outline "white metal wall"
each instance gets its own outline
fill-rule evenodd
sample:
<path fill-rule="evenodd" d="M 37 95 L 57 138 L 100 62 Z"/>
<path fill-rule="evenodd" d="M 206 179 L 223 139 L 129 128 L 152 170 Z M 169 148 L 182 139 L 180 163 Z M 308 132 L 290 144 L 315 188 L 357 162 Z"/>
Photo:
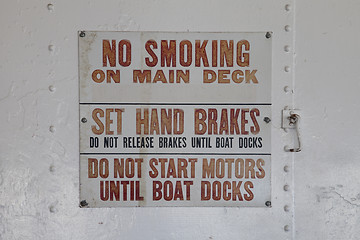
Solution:
<path fill-rule="evenodd" d="M 358 185 L 359 153 L 359 133 L 356 122 L 360 116 L 357 105 L 357 91 L 359 87 L 359 36 L 358 31 L 360 23 L 358 13 L 360 6 L 358 1 L 299 1 L 295 3 L 290 0 L 264 1 L 230 0 L 168 1 L 162 0 L 142 1 L 138 0 L 108 1 L 85 0 L 48 2 L 39 0 L 19 1 L 3 0 L 0 12 L 0 74 L 1 78 L 0 97 L 0 239 L 245 239 L 357 239 L 359 222 L 358 211 L 360 204 Z M 272 208 L 141 208 L 79 209 L 78 86 L 77 30 L 148 31 L 212 31 L 216 32 L 273 31 L 273 95 L 272 170 Z M 293 131 L 287 133 L 281 129 L 281 111 L 285 106 L 300 108 L 304 150 L 297 154 L 284 153 L 284 146 L 292 144 Z"/>
<path fill-rule="evenodd" d="M 295 156 L 295 207 L 296 239 L 359 239 L 360 233 L 360 190 L 359 186 L 360 180 L 360 133 L 358 121 L 360 117 L 359 99 L 360 81 L 360 49 L 359 45 L 360 39 L 359 29 L 360 25 L 360 1 L 336 1 L 313 1 L 309 3 L 297 0 L 296 13 L 296 72 L 295 105 L 302 110 L 302 130 L 304 145 L 303 152 Z"/>

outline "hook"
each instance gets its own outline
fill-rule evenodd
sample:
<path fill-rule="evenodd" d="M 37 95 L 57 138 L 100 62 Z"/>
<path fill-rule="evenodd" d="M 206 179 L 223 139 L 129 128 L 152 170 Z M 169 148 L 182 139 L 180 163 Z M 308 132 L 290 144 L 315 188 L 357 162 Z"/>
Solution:
<path fill-rule="evenodd" d="M 289 125 L 294 126 L 295 126 L 296 133 L 297 137 L 297 141 L 298 143 L 297 147 L 292 148 L 288 149 L 286 149 L 290 152 L 300 152 L 301 150 L 302 144 L 301 146 L 301 141 L 299 128 L 300 116 L 298 114 L 292 113 L 289 118 Z"/>
<path fill-rule="evenodd" d="M 284 150 L 288 152 L 300 152 L 302 148 L 302 145 L 300 131 L 300 116 L 299 114 L 294 112 L 294 110 L 283 110 L 283 128 L 286 129 L 295 129 L 296 134 L 297 138 L 297 144 L 292 148 L 285 146 Z"/>

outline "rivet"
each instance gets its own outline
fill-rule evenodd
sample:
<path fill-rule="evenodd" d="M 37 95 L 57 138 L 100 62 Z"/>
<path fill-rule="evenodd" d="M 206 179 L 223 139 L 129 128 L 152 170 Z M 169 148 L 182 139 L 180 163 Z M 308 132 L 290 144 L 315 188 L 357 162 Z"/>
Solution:
<path fill-rule="evenodd" d="M 266 201 L 265 204 L 265 206 L 270 207 L 271 207 L 271 201 Z"/>
<path fill-rule="evenodd" d="M 286 32 L 290 32 L 291 31 L 291 27 L 288 25 L 287 24 L 284 28 L 284 29 Z"/>
<path fill-rule="evenodd" d="M 82 123 L 86 123 L 87 121 L 87 119 L 85 117 L 81 119 L 81 121 Z"/>
<path fill-rule="evenodd" d="M 88 206 L 88 204 L 86 200 L 82 200 L 80 203 L 80 207 L 84 207 Z"/>
<path fill-rule="evenodd" d="M 285 10 L 288 11 L 292 10 L 291 9 L 291 5 L 290 4 L 286 4 L 285 6 Z"/>
<path fill-rule="evenodd" d="M 47 5 L 48 10 L 51 12 L 54 10 L 54 5 L 50 3 L 50 4 Z"/>
<path fill-rule="evenodd" d="M 53 45 L 49 45 L 48 48 L 49 51 L 53 52 L 55 50 L 55 46 Z"/>
<path fill-rule="evenodd" d="M 287 232 L 290 230 L 290 226 L 289 225 L 285 225 L 284 227 L 284 231 Z"/>
<path fill-rule="evenodd" d="M 283 191 L 289 191 L 290 187 L 289 185 L 284 185 L 283 189 L 285 190 Z"/>
<path fill-rule="evenodd" d="M 51 213 L 55 213 L 56 211 L 56 210 L 55 206 L 51 206 L 50 205 L 49 210 Z"/>
<path fill-rule="evenodd" d="M 284 89 L 285 94 L 286 93 L 290 93 L 291 91 L 290 87 L 289 86 L 285 86 Z"/>
<path fill-rule="evenodd" d="M 52 165 L 49 167 L 49 171 L 51 172 L 55 172 L 55 167 L 56 166 Z"/>
<path fill-rule="evenodd" d="M 81 31 L 79 36 L 81 37 L 85 37 L 85 31 Z"/>
<path fill-rule="evenodd" d="M 56 88 L 52 85 L 49 86 L 49 91 L 51 92 L 55 92 Z"/>
<path fill-rule="evenodd" d="M 290 67 L 289 66 L 285 66 L 284 69 L 285 72 L 290 72 Z"/>
<path fill-rule="evenodd" d="M 290 47 L 291 46 L 288 45 L 284 46 L 284 50 L 285 52 L 289 52 L 290 51 Z"/>
<path fill-rule="evenodd" d="M 287 212 L 289 212 L 290 208 L 288 205 L 285 205 L 284 207 L 284 211 Z"/>
<path fill-rule="evenodd" d="M 272 35 L 271 32 L 267 32 L 265 36 L 267 39 L 271 38 Z"/>
<path fill-rule="evenodd" d="M 49 129 L 50 132 L 54 133 L 56 130 L 57 129 L 53 126 L 50 126 Z"/>
<path fill-rule="evenodd" d="M 271 119 L 268 117 L 264 117 L 264 119 L 263 120 L 267 123 L 271 122 Z"/>
<path fill-rule="evenodd" d="M 285 165 L 283 169 L 284 169 L 284 172 L 289 172 L 290 169 L 289 166 Z"/>

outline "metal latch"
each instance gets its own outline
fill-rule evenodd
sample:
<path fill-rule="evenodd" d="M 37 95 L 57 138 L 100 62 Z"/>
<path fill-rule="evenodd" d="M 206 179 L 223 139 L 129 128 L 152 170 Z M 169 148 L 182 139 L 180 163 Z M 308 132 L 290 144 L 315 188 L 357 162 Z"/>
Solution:
<path fill-rule="evenodd" d="M 300 152 L 302 147 L 300 133 L 300 111 L 298 110 L 291 110 L 287 109 L 282 111 L 282 128 L 286 130 L 289 129 L 294 129 L 296 134 L 297 140 L 297 146 L 295 143 L 293 148 L 291 148 L 287 146 L 284 147 L 285 151 L 290 152 Z"/>

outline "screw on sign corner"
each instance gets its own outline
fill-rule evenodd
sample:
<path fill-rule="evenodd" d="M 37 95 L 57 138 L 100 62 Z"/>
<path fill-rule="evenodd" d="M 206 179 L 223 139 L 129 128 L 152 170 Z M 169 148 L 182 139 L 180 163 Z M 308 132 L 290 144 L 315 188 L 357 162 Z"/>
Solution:
<path fill-rule="evenodd" d="M 271 32 L 267 32 L 265 36 L 267 39 L 271 38 L 272 34 Z"/>
<path fill-rule="evenodd" d="M 266 201 L 265 204 L 267 207 L 271 207 L 271 201 Z"/>
<path fill-rule="evenodd" d="M 79 205 L 81 208 L 86 207 L 88 206 L 88 202 L 87 204 L 86 200 L 82 200 L 80 203 L 80 205 Z"/>
<path fill-rule="evenodd" d="M 81 37 L 85 37 L 86 33 L 85 35 L 85 31 L 81 31 L 79 35 Z"/>
<path fill-rule="evenodd" d="M 268 117 L 264 117 L 264 119 L 263 120 L 267 123 L 271 122 L 271 119 Z"/>

